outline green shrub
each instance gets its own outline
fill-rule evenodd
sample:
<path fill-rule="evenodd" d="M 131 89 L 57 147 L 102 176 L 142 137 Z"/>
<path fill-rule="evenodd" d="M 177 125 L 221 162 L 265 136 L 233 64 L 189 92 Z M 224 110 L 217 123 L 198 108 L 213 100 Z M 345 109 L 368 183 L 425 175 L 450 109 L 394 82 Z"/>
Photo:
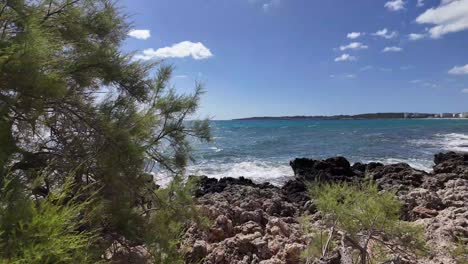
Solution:
<path fill-rule="evenodd" d="M 175 177 L 173 181 L 166 188 L 157 190 L 156 193 L 158 204 L 154 207 L 156 211 L 149 216 L 149 221 L 147 233 L 145 239 L 145 243 L 148 247 L 152 256 L 157 263 L 183 263 L 183 250 L 179 247 L 184 230 L 191 222 L 195 222 L 201 228 L 206 228 L 209 224 L 208 219 L 202 217 L 194 203 L 193 192 L 195 181 L 194 177 L 186 183 L 179 177 Z"/>
<path fill-rule="evenodd" d="M 379 192 L 377 186 L 373 184 L 362 184 L 364 185 L 341 183 L 316 184 L 309 188 L 310 195 L 315 201 L 316 206 L 322 214 L 324 222 L 329 229 L 330 238 L 341 242 L 342 257 L 364 264 L 374 260 L 397 256 L 407 258 L 414 258 L 424 253 L 426 249 L 422 235 L 423 233 L 421 228 L 410 223 L 399 220 L 400 216 L 401 204 L 392 193 L 384 191 Z M 331 250 L 325 247 L 322 251 L 322 257 Z M 348 246 L 354 249 L 351 251 L 345 251 Z"/>
<path fill-rule="evenodd" d="M 46 198 L 32 199 L 23 191 L 23 187 L 17 179 L 7 179 L 1 189 L 0 196 L 0 263 L 7 263 L 95 263 L 99 260 L 99 256 L 95 254 L 91 247 L 96 238 L 94 232 L 79 230 L 87 221 L 87 217 L 83 214 L 90 201 L 78 202 L 67 198 L 67 189 L 51 194 Z"/>

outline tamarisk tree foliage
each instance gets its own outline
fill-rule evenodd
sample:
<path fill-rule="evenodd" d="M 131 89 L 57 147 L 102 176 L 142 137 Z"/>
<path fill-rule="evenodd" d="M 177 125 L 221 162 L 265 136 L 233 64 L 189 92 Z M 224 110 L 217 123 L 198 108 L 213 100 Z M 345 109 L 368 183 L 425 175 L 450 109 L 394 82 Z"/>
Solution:
<path fill-rule="evenodd" d="M 161 203 L 150 170 L 163 169 L 176 175 L 183 174 L 185 165 L 190 157 L 189 137 L 210 140 L 208 121 L 186 121 L 188 117 L 196 112 L 203 90 L 200 84 L 196 84 L 194 93 L 190 95 L 178 95 L 170 84 L 172 66 L 164 65 L 159 62 L 143 62 L 132 60 L 132 54 L 123 53 L 120 47 L 131 25 L 127 22 L 127 18 L 111 0 L 0 0 L 0 186 L 4 185 L 7 175 L 18 180 L 27 196 L 38 201 L 63 188 L 71 174 L 74 187 L 66 193 L 71 199 L 78 196 L 85 197 L 87 192 L 94 194 L 99 212 L 85 226 L 87 231 L 96 230 L 111 238 L 99 242 L 103 250 L 115 239 L 142 243 L 155 216 L 167 207 L 168 202 L 181 192 L 172 192 Z"/>
<path fill-rule="evenodd" d="M 314 239 L 304 255 L 307 259 L 320 258 L 326 259 L 332 251 L 339 250 L 341 258 L 341 263 L 346 264 L 358 263 L 362 264 L 371 263 L 378 263 L 392 259 L 413 259 L 425 253 L 426 247 L 422 235 L 422 229 L 407 222 L 400 221 L 401 204 L 391 192 L 383 191 L 379 192 L 377 186 L 371 183 L 365 183 L 361 185 L 344 183 L 332 183 L 330 184 L 318 184 L 309 188 L 310 195 L 314 200 L 318 210 L 322 213 L 324 223 L 329 229 L 325 232 L 311 232 L 315 233 Z"/>

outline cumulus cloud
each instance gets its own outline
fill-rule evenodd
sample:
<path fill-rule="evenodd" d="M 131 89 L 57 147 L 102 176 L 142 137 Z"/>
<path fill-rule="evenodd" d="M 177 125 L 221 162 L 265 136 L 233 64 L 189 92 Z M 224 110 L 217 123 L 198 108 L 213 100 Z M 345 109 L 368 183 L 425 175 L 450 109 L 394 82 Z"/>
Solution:
<path fill-rule="evenodd" d="M 393 0 L 386 2 L 384 6 L 385 7 L 389 10 L 392 11 L 396 11 L 403 10 L 405 8 L 405 4 L 407 4 L 402 0 Z"/>
<path fill-rule="evenodd" d="M 210 50 L 206 47 L 200 42 L 195 43 L 188 41 L 184 41 L 173 45 L 169 47 L 160 48 L 156 50 L 152 49 L 153 48 L 143 50 L 143 52 L 134 56 L 135 59 L 140 60 L 149 60 L 159 58 L 181 58 L 190 56 L 194 59 L 198 60 L 202 59 L 206 59 L 212 57 L 213 55 Z"/>
<path fill-rule="evenodd" d="M 398 34 L 399 33 L 395 31 L 391 31 L 391 32 L 386 28 L 377 31 L 371 35 L 376 36 L 382 37 L 386 39 L 390 39 L 395 38 Z"/>
<path fill-rule="evenodd" d="M 347 34 L 347 38 L 351 39 L 355 39 L 360 37 L 360 36 L 364 35 L 364 33 L 358 32 L 351 32 Z"/>
<path fill-rule="evenodd" d="M 416 18 L 416 22 L 420 24 L 431 24 L 434 26 L 428 30 L 431 38 L 439 38 L 446 34 L 466 30 L 468 29 L 468 0 L 442 0 L 440 5 L 437 7 L 428 9 L 422 14 Z"/>
<path fill-rule="evenodd" d="M 462 89 L 461 92 L 467 94 L 468 94 L 468 88 L 464 88 L 466 89 Z"/>
<path fill-rule="evenodd" d="M 130 30 L 127 35 L 134 38 L 139 39 L 145 40 L 149 38 L 150 38 L 151 34 L 150 35 L 150 30 L 145 30 L 139 29 L 141 30 L 135 29 L 131 30 Z"/>
<path fill-rule="evenodd" d="M 392 46 L 390 47 L 386 47 L 381 51 L 384 52 L 401 52 L 403 49 L 400 47 Z"/>
<path fill-rule="evenodd" d="M 418 40 L 425 38 L 426 36 L 425 34 L 413 33 L 412 33 L 408 35 L 409 40 L 415 41 Z"/>
<path fill-rule="evenodd" d="M 417 4 L 416 5 L 417 7 L 421 7 L 424 6 L 424 0 L 417 0 Z"/>
<path fill-rule="evenodd" d="M 342 54 L 342 55 L 334 59 L 335 62 L 353 61 L 355 61 L 357 58 L 354 56 L 352 56 L 348 54 Z"/>
<path fill-rule="evenodd" d="M 368 47 L 368 46 L 363 44 L 359 42 L 353 42 L 347 45 L 340 46 L 339 50 L 340 49 L 342 51 L 350 49 L 356 50 L 363 49 L 367 49 Z"/>
<path fill-rule="evenodd" d="M 467 64 L 463 66 L 456 66 L 449 70 L 448 73 L 454 75 L 468 75 L 468 64 Z"/>

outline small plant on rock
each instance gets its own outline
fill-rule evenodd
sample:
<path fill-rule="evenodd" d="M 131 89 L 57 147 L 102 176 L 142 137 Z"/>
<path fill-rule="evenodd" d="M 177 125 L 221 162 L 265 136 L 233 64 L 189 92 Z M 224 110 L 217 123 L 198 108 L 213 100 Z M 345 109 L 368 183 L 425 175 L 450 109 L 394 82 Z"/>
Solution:
<path fill-rule="evenodd" d="M 364 185 L 341 183 L 319 184 L 309 187 L 310 196 L 314 199 L 318 209 L 322 213 L 324 223 L 329 229 L 328 236 L 323 244 L 320 258 L 326 258 L 331 251 L 331 241 L 337 242 L 341 257 L 341 263 L 357 263 L 364 264 L 394 258 L 414 259 L 425 252 L 425 245 L 422 235 L 422 230 L 417 226 L 399 220 L 401 205 L 393 193 L 383 191 L 379 192 L 377 187 L 373 184 L 362 184 Z"/>

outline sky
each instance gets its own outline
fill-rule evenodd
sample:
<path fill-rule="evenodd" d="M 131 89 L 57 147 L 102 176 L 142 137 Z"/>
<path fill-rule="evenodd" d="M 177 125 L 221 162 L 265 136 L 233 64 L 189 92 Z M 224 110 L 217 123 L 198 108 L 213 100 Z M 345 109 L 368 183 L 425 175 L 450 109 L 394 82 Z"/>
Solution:
<path fill-rule="evenodd" d="M 191 93 L 197 81 L 204 83 L 206 92 L 203 97 L 196 118 L 210 118 L 219 120 L 255 116 L 313 115 L 353 114 L 376 112 L 459 112 L 468 111 L 468 0 L 253 0 L 121 0 L 120 5 L 133 24 L 123 47 L 124 52 L 135 52 L 134 59 L 145 61 L 159 61 L 175 66 L 175 71 L 171 83 L 181 93 Z"/>

